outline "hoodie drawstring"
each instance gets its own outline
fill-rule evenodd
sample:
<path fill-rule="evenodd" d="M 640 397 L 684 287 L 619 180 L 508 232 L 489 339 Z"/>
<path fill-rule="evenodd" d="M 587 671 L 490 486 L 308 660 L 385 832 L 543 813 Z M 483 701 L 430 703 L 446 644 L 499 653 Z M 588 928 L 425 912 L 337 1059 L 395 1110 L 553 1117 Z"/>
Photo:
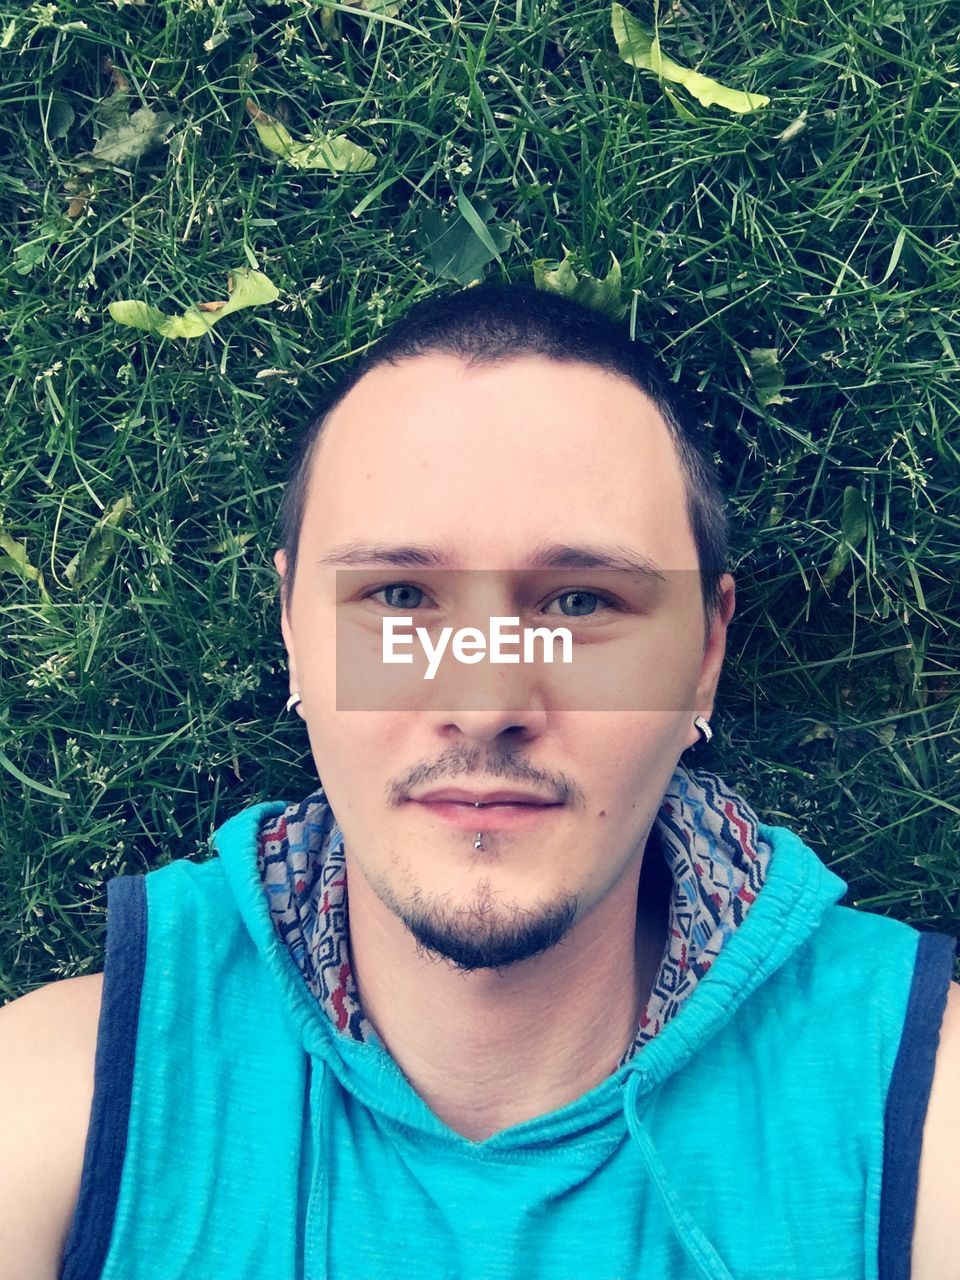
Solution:
<path fill-rule="evenodd" d="M 308 1192 L 308 1199 L 304 1229 L 304 1280 L 318 1280 L 329 1275 L 329 1200 L 328 1171 L 330 1167 L 329 1135 L 330 1129 L 329 1103 L 331 1094 L 329 1066 L 324 1059 L 308 1053 L 307 1069 L 310 1076 L 308 1091 L 309 1101 L 308 1112 L 315 1142 Z"/>
<path fill-rule="evenodd" d="M 624 1109 L 630 1134 L 637 1146 L 650 1177 L 657 1189 L 670 1218 L 675 1234 L 703 1280 L 735 1280 L 711 1243 L 681 1203 L 670 1183 L 666 1169 L 647 1130 L 637 1115 L 637 1097 L 643 1078 L 639 1071 L 632 1071 L 626 1085 Z"/>

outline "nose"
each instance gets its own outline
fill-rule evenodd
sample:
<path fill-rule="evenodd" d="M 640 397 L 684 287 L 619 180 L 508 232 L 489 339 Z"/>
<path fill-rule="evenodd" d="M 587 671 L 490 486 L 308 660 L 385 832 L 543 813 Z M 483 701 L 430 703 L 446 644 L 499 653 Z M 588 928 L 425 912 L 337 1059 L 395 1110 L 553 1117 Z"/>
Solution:
<path fill-rule="evenodd" d="M 470 743 L 489 744 L 501 739 L 509 743 L 524 743 L 534 740 L 544 732 L 548 715 L 540 679 L 542 668 L 537 664 L 495 664 L 486 659 L 477 665 L 452 664 L 447 668 L 444 679 L 430 694 L 424 714 L 446 738 L 457 733 Z"/>
<path fill-rule="evenodd" d="M 480 710 L 429 715 L 435 722 L 438 731 L 448 738 L 457 732 L 468 744 L 489 745 L 501 739 L 506 743 L 519 745 L 533 741 L 543 733 L 546 720 L 546 712 L 533 709 L 528 713 L 518 712 L 514 709 Z"/>

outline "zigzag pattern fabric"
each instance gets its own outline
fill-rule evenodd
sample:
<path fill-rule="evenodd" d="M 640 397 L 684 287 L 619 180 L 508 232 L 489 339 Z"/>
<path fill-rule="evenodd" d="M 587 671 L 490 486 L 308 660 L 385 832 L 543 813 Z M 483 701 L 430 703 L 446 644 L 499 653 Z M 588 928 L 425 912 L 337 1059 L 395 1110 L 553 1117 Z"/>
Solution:
<path fill-rule="evenodd" d="M 758 819 L 751 808 L 715 774 L 678 766 L 659 808 L 653 829 L 673 881 L 670 899 L 668 936 L 661 964 L 636 1035 L 616 1069 L 624 1065 L 676 1014 L 740 923 L 762 889 L 772 849 L 760 836 Z M 363 1013 L 349 961 L 347 887 L 344 837 L 322 788 L 260 825 L 257 854 L 258 870 L 274 926 L 310 989 L 338 1030 L 358 1041 L 380 1043 L 375 1031 Z"/>

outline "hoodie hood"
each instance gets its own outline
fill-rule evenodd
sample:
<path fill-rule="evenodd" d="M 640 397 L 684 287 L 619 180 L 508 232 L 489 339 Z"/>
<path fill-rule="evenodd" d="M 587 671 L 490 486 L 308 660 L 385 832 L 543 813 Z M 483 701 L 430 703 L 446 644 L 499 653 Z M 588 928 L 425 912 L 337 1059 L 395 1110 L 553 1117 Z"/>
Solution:
<path fill-rule="evenodd" d="M 751 808 L 716 775 L 683 767 L 676 771 L 661 803 L 645 858 L 661 858 L 672 883 L 667 937 L 659 969 L 634 1039 L 617 1064 L 618 1069 L 657 1035 L 709 970 L 725 942 L 741 924 L 763 886 L 772 850 Z M 257 866 L 275 930 L 310 990 L 336 1029 L 361 1042 L 378 1042 L 377 1034 L 363 1013 L 349 963 L 348 902 L 344 836 L 321 787 L 300 803 L 288 805 L 281 814 L 262 820 L 257 832 Z"/>
<path fill-rule="evenodd" d="M 245 809 L 218 829 L 212 838 L 242 918 L 316 1067 L 320 1090 L 333 1090 L 334 1080 L 383 1125 L 394 1125 L 398 1140 L 446 1144 L 453 1157 L 556 1153 L 558 1143 L 570 1152 L 584 1150 L 584 1139 L 631 1140 L 695 1274 L 709 1280 L 732 1280 L 728 1268 L 689 1212 L 683 1193 L 674 1187 L 643 1118 L 658 1088 L 703 1050 L 751 994 L 803 945 L 848 887 L 799 838 L 784 828 L 761 825 L 750 807 L 714 775 L 680 766 L 666 792 L 652 833 L 672 880 L 668 934 L 660 969 L 634 1040 L 611 1075 L 592 1090 L 562 1108 L 505 1129 L 476 1144 L 445 1125 L 416 1094 L 363 1015 L 349 964 L 347 890 L 343 835 L 321 789 L 300 803 L 268 802 Z"/>

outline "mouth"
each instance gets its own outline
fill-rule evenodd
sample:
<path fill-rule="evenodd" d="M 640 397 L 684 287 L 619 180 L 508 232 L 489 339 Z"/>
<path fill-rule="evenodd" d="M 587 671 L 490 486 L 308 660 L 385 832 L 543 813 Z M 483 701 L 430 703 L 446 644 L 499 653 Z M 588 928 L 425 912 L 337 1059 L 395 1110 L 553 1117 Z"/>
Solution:
<path fill-rule="evenodd" d="M 474 832 L 483 831 L 519 829 L 545 819 L 549 814 L 557 812 L 565 806 L 559 803 L 505 802 L 484 803 L 478 808 L 474 802 L 442 800 L 409 801 L 413 806 L 434 818 L 463 830 Z"/>

